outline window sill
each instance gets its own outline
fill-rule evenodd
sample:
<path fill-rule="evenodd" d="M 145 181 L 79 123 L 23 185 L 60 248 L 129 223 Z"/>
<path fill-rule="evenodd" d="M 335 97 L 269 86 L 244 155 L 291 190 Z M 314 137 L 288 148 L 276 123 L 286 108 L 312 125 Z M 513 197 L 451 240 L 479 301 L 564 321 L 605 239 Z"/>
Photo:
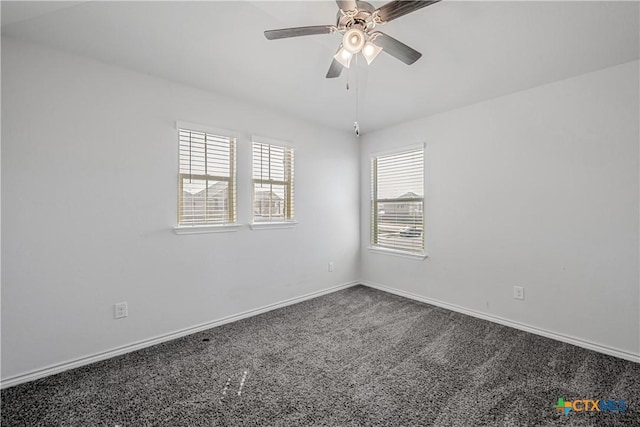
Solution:
<path fill-rule="evenodd" d="M 371 246 L 368 248 L 370 252 L 375 253 L 400 257 L 423 261 L 429 257 L 425 254 L 413 253 L 409 252 L 391 249 L 386 248 L 376 247 Z"/>
<path fill-rule="evenodd" d="M 249 225 L 252 230 L 277 229 L 288 228 L 295 228 L 298 223 L 294 221 L 289 221 L 285 222 L 268 222 L 252 223 Z"/>
<path fill-rule="evenodd" d="M 218 233 L 221 232 L 234 232 L 238 230 L 244 226 L 240 224 L 227 224 L 223 225 L 193 225 L 191 226 L 187 225 L 174 227 L 174 232 L 179 235 L 188 234 Z"/>

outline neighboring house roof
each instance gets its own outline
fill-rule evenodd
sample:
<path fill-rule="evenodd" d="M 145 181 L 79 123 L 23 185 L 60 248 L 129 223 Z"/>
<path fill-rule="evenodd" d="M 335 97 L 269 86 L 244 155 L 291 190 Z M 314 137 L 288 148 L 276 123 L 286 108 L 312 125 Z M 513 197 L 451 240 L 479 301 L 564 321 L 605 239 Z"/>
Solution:
<path fill-rule="evenodd" d="M 226 198 L 228 186 L 227 182 L 219 181 L 212 184 L 208 187 L 208 193 L 210 197 L 211 197 L 219 194 Z M 200 196 L 204 197 L 205 193 L 204 187 L 202 190 L 195 192 L 195 193 L 184 189 L 184 192 L 189 194 L 195 197 Z"/>
<path fill-rule="evenodd" d="M 256 190 L 254 200 L 275 200 L 273 201 L 283 200 L 282 198 L 272 191 L 266 190 Z"/>
<path fill-rule="evenodd" d="M 408 192 L 398 197 L 398 199 L 409 199 L 420 198 L 420 196 L 413 192 Z"/>

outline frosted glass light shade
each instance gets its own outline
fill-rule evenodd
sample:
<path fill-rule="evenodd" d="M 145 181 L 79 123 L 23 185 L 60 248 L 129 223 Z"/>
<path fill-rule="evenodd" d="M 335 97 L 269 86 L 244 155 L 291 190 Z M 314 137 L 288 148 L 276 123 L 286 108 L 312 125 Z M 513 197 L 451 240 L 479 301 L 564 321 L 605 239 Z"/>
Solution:
<path fill-rule="evenodd" d="M 371 63 L 378 55 L 383 49 L 373 43 L 368 41 L 369 42 L 366 42 L 362 50 L 362 53 L 365 58 L 367 62 L 367 64 L 371 64 Z"/>
<path fill-rule="evenodd" d="M 349 68 L 350 67 L 350 63 L 353 56 L 352 54 L 343 47 L 334 55 L 334 59 L 344 66 L 345 68 Z"/>
<path fill-rule="evenodd" d="M 343 46 L 346 50 L 352 54 L 356 54 L 361 51 L 365 43 L 365 36 L 362 30 L 357 28 L 353 28 L 347 31 L 346 31 L 343 37 Z"/>

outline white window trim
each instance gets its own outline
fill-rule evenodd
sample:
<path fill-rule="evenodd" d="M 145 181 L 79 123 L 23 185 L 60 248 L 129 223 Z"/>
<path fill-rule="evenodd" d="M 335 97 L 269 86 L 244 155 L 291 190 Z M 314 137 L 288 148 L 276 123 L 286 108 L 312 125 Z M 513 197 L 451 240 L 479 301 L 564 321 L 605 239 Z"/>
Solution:
<path fill-rule="evenodd" d="M 389 248 L 372 246 L 369 246 L 368 249 L 370 252 L 375 253 L 399 257 L 407 258 L 409 259 L 423 261 L 430 257 L 426 254 L 414 253 L 407 251 L 398 250 Z"/>
<path fill-rule="evenodd" d="M 253 222 L 248 225 L 253 230 L 277 229 L 291 228 L 295 228 L 299 222 L 293 221 L 284 221 L 282 222 Z"/>
<path fill-rule="evenodd" d="M 178 226 L 174 227 L 174 232 L 178 235 L 197 234 L 212 233 L 231 232 L 235 232 L 239 230 L 245 226 L 242 224 L 217 224 L 215 225 L 188 225 Z"/>
<path fill-rule="evenodd" d="M 259 143 L 279 146 L 290 148 L 296 150 L 296 145 L 290 141 L 272 138 L 255 135 L 251 135 L 251 142 L 257 142 Z"/>
<path fill-rule="evenodd" d="M 399 147 L 394 149 L 387 149 L 382 151 L 372 152 L 369 155 L 370 160 L 375 157 L 386 156 L 396 154 L 401 154 L 407 152 L 416 150 L 421 149 L 425 150 L 425 159 L 426 157 L 426 153 L 427 143 L 421 143 L 412 145 Z"/>
<path fill-rule="evenodd" d="M 424 261 L 429 257 L 427 253 L 426 230 L 426 199 L 423 194 L 423 252 L 421 253 L 406 251 L 369 244 L 368 249 L 370 252 L 375 253 L 406 258 L 411 259 Z M 380 151 L 369 153 L 369 177 L 372 174 L 371 167 L 372 160 L 377 157 L 403 153 L 420 149 L 423 149 L 423 188 L 426 195 L 426 173 L 427 145 L 425 141 L 423 143 L 406 146 Z M 373 216 L 369 211 L 369 219 Z M 373 183 L 369 182 L 369 186 Z"/>
<path fill-rule="evenodd" d="M 237 195 L 238 187 L 237 164 L 237 158 L 238 142 L 241 136 L 240 132 L 235 131 L 222 128 L 218 128 L 190 122 L 177 120 L 175 124 L 177 131 L 184 130 L 207 133 L 215 135 L 224 136 L 235 139 L 236 157 L 236 166 L 235 164 L 236 173 L 234 182 L 236 186 L 236 208 L 237 210 Z M 220 224 L 179 224 L 174 227 L 174 232 L 179 235 L 186 234 L 194 234 L 211 233 L 236 231 L 244 225 L 237 222 Z M 238 214 L 236 210 L 236 221 L 238 220 Z M 180 175 L 180 169 L 177 174 Z"/>
<path fill-rule="evenodd" d="M 251 220 L 249 223 L 249 227 L 253 230 L 278 229 L 294 228 L 298 225 L 297 216 L 290 220 L 267 222 L 257 222 L 253 221 L 254 190 L 253 185 L 253 144 L 254 142 L 271 145 L 279 146 L 292 149 L 297 153 L 297 148 L 295 144 L 291 143 L 290 141 L 260 136 L 255 134 L 251 136 L 250 141 L 251 149 L 249 155 L 249 160 L 251 167 L 251 183 L 250 198 Z M 294 173 L 294 187 L 295 185 L 295 171 Z M 295 198 L 294 200 L 294 207 L 295 205 Z"/>
<path fill-rule="evenodd" d="M 189 130 L 206 133 L 233 138 L 237 140 L 242 137 L 242 133 L 237 131 L 222 128 L 218 128 L 184 121 L 176 121 L 176 130 L 184 129 L 185 130 Z"/>

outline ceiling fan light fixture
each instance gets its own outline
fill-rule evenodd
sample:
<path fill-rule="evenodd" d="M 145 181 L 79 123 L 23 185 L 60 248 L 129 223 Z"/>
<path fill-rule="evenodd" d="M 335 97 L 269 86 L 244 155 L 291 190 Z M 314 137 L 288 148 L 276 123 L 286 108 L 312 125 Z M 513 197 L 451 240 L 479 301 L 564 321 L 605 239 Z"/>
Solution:
<path fill-rule="evenodd" d="M 382 47 L 378 46 L 373 43 L 369 41 L 367 41 L 364 46 L 362 50 L 362 53 L 366 60 L 368 65 L 377 57 L 379 53 L 383 50 Z"/>
<path fill-rule="evenodd" d="M 350 68 L 350 63 L 353 56 L 354 55 L 343 47 L 334 55 L 334 59 L 337 61 L 346 68 Z"/>
<path fill-rule="evenodd" d="M 352 54 L 356 54 L 361 51 L 365 43 L 365 35 L 363 31 L 357 28 L 353 28 L 347 31 L 346 31 L 343 37 L 343 46 L 346 50 Z"/>

